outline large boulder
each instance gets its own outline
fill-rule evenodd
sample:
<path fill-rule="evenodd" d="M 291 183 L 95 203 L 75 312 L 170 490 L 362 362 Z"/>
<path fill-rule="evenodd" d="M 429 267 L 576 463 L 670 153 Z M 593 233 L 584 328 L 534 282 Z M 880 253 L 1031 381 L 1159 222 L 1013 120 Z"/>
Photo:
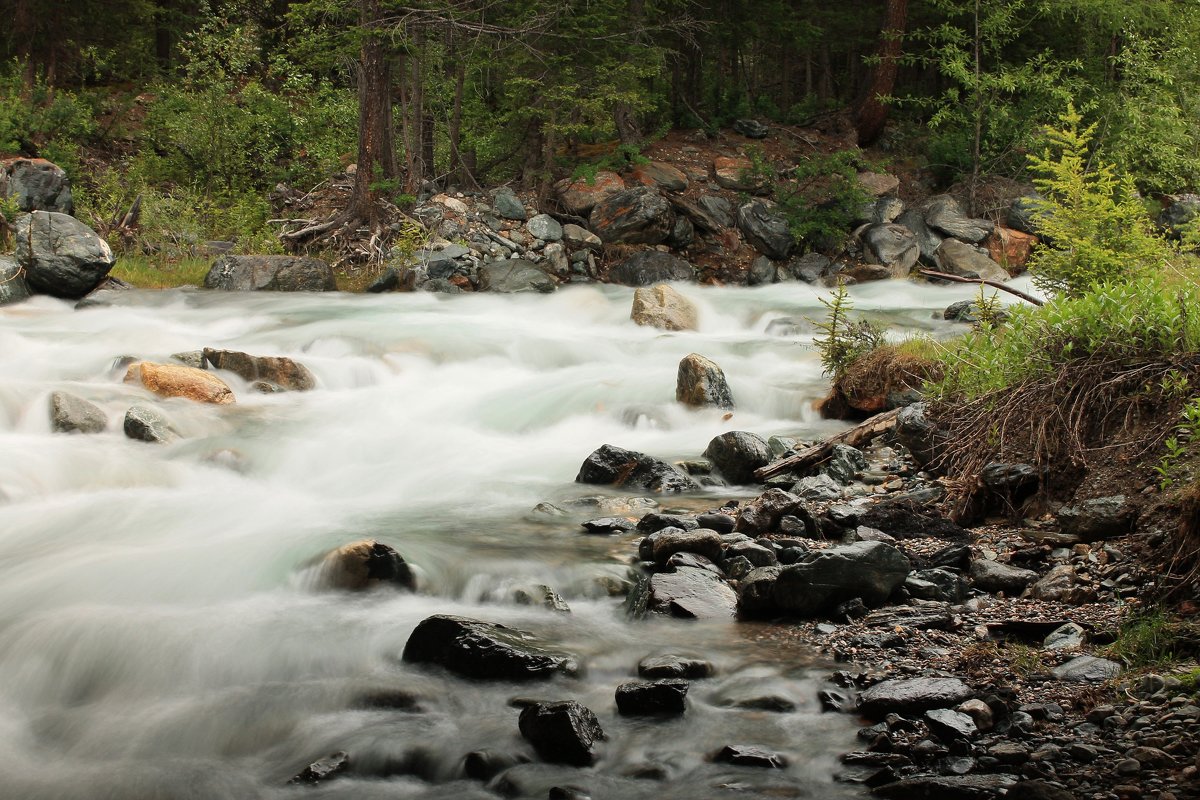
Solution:
<path fill-rule="evenodd" d="M 644 454 L 605 444 L 596 450 L 585 459 L 575 480 L 580 483 L 642 489 L 657 492 L 668 493 L 693 491 L 700 488 L 691 478 L 673 466 Z"/>
<path fill-rule="evenodd" d="M 590 212 L 596 204 L 627 189 L 624 180 L 616 173 L 609 171 L 598 171 L 591 180 L 581 178 L 577 180 L 560 182 L 555 188 L 563 205 L 572 213 L 581 215 Z"/>
<path fill-rule="evenodd" d="M 634 253 L 610 270 L 609 277 L 612 282 L 630 286 L 647 286 L 668 281 L 694 281 L 696 276 L 694 267 L 683 259 L 671 254 L 652 250 Z"/>
<path fill-rule="evenodd" d="M 27 285 L 32 291 L 69 299 L 80 299 L 94 289 L 104 280 L 116 261 L 108 244 L 93 230 L 69 215 L 55 212 L 36 211 L 18 218 L 14 228 L 16 261 L 25 267 Z"/>
<path fill-rule="evenodd" d="M 980 243 L 990 235 L 995 225 L 988 220 L 968 218 L 957 199 L 949 195 L 938 195 L 928 200 L 922 208 L 925 223 L 932 228 L 956 239 L 971 243 Z"/>
<path fill-rule="evenodd" d="M 737 214 L 737 226 L 751 245 L 760 252 L 774 260 L 784 260 L 789 256 L 795 244 L 795 240 L 790 230 L 787 219 L 776 211 L 764 201 L 758 200 L 740 205 Z"/>
<path fill-rule="evenodd" d="M 723 372 L 717 364 L 706 357 L 694 353 L 686 356 L 678 363 L 676 397 L 677 401 L 693 407 L 714 407 L 731 410 L 735 407 L 733 397 Z"/>
<path fill-rule="evenodd" d="M 739 156 L 735 157 L 718 157 L 713 160 L 713 167 L 714 179 L 719 186 L 732 191 L 757 193 L 763 191 L 765 184 L 764 176 L 755 171 L 753 163 L 747 158 Z"/>
<path fill-rule="evenodd" d="M 405 662 L 435 664 L 460 675 L 474 679 L 522 681 L 548 678 L 558 674 L 575 674 L 578 664 L 567 655 L 544 648 L 531 634 L 502 625 L 449 615 L 433 615 L 418 624 L 406 643 L 402 657 Z"/>
<path fill-rule="evenodd" d="M 489 291 L 501 293 L 517 293 L 528 292 L 551 293 L 557 288 L 557 281 L 538 265 L 524 259 L 510 259 L 486 264 L 479 268 L 479 287 L 481 291 Z"/>
<path fill-rule="evenodd" d="M 708 569 L 692 566 L 679 566 L 672 572 L 660 572 L 652 575 L 647 587 L 646 607 L 653 611 L 687 619 L 730 619 L 737 614 L 737 595 L 721 576 Z"/>
<path fill-rule="evenodd" d="M 679 169 L 672 165 L 660 162 L 651 162 L 635 166 L 631 172 L 632 179 L 641 185 L 676 192 L 681 192 L 687 190 L 689 183 L 687 176 Z"/>
<path fill-rule="evenodd" d="M 990 592 L 1003 592 L 1009 596 L 1018 595 L 1039 576 L 1034 571 L 1005 564 L 993 560 L 978 559 L 971 562 L 969 570 L 970 577 L 978 589 Z"/>
<path fill-rule="evenodd" d="M 13 198 L 21 212 L 49 211 L 72 215 L 74 210 L 72 193 L 68 176 L 62 168 L 45 159 L 16 158 L 0 161 L 0 199 Z"/>
<path fill-rule="evenodd" d="M 686 698 L 690 685 L 687 680 L 675 679 L 661 679 L 663 680 L 629 682 L 618 686 L 615 695 L 618 713 L 624 716 L 673 716 L 682 715 L 686 708 Z"/>
<path fill-rule="evenodd" d="M 591 212 L 588 227 L 608 243 L 643 244 L 659 244 L 669 237 L 674 226 L 675 216 L 670 203 L 655 190 L 645 187 L 636 187 L 611 196 L 597 203 Z"/>
<path fill-rule="evenodd" d="M 596 757 L 595 745 L 606 738 L 598 719 L 592 711 L 574 700 L 548 703 L 534 703 L 522 709 L 518 722 L 521 735 L 531 743 L 538 754 L 545 761 L 583 767 L 591 765 Z"/>
<path fill-rule="evenodd" d="M 693 201 L 680 197 L 672 197 L 672 204 L 678 213 L 687 217 L 697 229 L 710 233 L 719 233 L 735 224 L 734 206 L 726 199 L 719 195 L 705 194 Z"/>
<path fill-rule="evenodd" d="M 323 588 L 351 591 L 361 591 L 381 586 L 389 585 L 412 591 L 416 590 L 416 578 L 410 566 L 396 550 L 385 544 L 372 540 L 363 540 L 344 545 L 327 554 L 320 562 L 317 572 L 317 585 Z"/>
<path fill-rule="evenodd" d="M 203 353 L 203 361 L 214 368 L 227 370 L 250 382 L 264 381 L 279 389 L 299 391 L 312 390 L 316 385 L 315 378 L 307 368 L 289 358 L 283 357 L 254 356 L 242 352 L 204 348 Z"/>
<path fill-rule="evenodd" d="M 10 257 L 0 255 L 0 306 L 16 303 L 28 298 L 30 294 L 29 288 L 26 282 L 24 272 L 18 263 Z"/>
<path fill-rule="evenodd" d="M 52 429 L 57 432 L 100 433 L 106 428 L 107 418 L 102 409 L 88 401 L 63 391 L 54 391 L 50 397 L 50 410 Z"/>
<path fill-rule="evenodd" d="M 868 263 L 885 267 L 891 278 L 906 278 L 918 260 L 921 254 L 916 235 L 903 225 L 887 223 L 868 224 L 857 232 L 863 247 L 864 257 Z"/>
<path fill-rule="evenodd" d="M 903 226 L 913 233 L 920 251 L 921 260 L 929 264 L 935 264 L 935 256 L 945 237 L 929 227 L 920 211 L 916 209 L 907 209 L 894 222 Z"/>
<path fill-rule="evenodd" d="M 1086 542 L 1123 535 L 1131 531 L 1137 518 L 1137 509 L 1128 503 L 1124 494 L 1085 500 L 1075 505 L 1061 508 L 1057 516 L 1062 532 L 1077 537 Z"/>
<path fill-rule="evenodd" d="M 216 260 L 204 279 L 204 288 L 231 291 L 337 291 L 336 281 L 330 265 L 316 258 L 280 255 L 226 255 Z"/>
<path fill-rule="evenodd" d="M 696 306 L 667 284 L 659 284 L 652 287 L 640 287 L 635 292 L 631 312 L 631 318 L 637 325 L 648 326 L 673 331 L 696 330 L 698 313 Z"/>
<path fill-rule="evenodd" d="M 703 454 L 730 483 L 743 485 L 755 483 L 754 471 L 770 463 L 773 457 L 766 441 L 756 434 L 743 431 L 731 431 L 719 435 L 711 440 Z"/>
<path fill-rule="evenodd" d="M 998 281 L 1005 281 L 1010 277 L 1007 271 L 988 256 L 975 248 L 959 240 L 951 238 L 943 241 L 935 254 L 935 262 L 942 272 L 969 278 Z"/>
<path fill-rule="evenodd" d="M 801 616 L 815 615 L 849 599 L 860 598 L 868 605 L 880 605 L 903 583 L 911 568 L 909 560 L 893 546 L 878 541 L 863 541 L 809 553 L 802 562 L 783 567 L 772 591 L 772 597 L 778 607 Z"/>
<path fill-rule="evenodd" d="M 217 376 L 204 370 L 175 364 L 161 364 L 145 361 L 133 363 L 129 368 L 124 378 L 125 383 L 138 383 L 160 397 L 179 397 L 199 402 L 214 404 L 233 404 L 236 398 L 229 386 Z"/>

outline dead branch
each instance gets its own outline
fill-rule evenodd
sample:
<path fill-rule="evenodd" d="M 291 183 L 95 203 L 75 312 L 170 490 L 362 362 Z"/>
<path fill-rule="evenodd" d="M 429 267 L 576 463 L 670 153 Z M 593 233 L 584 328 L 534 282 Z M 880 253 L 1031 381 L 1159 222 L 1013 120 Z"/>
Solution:
<path fill-rule="evenodd" d="M 927 269 L 918 269 L 919 274 L 944 280 L 962 283 L 977 283 L 990 286 L 1012 294 L 1036 306 L 1043 306 L 1045 302 L 1040 299 L 1000 282 L 986 279 L 968 278 Z"/>
<path fill-rule="evenodd" d="M 755 478 L 760 481 L 791 470 L 803 469 L 816 465 L 827 457 L 836 444 L 846 444 L 853 447 L 857 447 L 894 428 L 899 408 L 872 417 L 856 426 L 798 451 L 792 455 L 785 457 L 755 471 Z"/>

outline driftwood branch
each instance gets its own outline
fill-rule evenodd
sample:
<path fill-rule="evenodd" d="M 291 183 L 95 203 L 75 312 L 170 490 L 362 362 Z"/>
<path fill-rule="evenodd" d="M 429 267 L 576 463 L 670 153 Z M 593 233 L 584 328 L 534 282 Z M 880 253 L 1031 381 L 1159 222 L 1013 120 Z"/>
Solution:
<path fill-rule="evenodd" d="M 920 269 L 919 274 L 926 276 L 961 283 L 977 283 L 987 285 L 1012 294 L 1036 306 L 1044 306 L 1044 301 L 1026 293 L 1008 286 L 1001 282 L 986 279 L 968 278 L 927 269 Z"/>
<path fill-rule="evenodd" d="M 842 444 L 857 447 L 894 428 L 899 408 L 885 413 L 875 415 L 856 426 L 812 445 L 803 448 L 788 456 L 774 462 L 755 471 L 754 476 L 760 481 L 791 470 L 800 470 L 816 465 L 829 456 L 835 444 Z"/>

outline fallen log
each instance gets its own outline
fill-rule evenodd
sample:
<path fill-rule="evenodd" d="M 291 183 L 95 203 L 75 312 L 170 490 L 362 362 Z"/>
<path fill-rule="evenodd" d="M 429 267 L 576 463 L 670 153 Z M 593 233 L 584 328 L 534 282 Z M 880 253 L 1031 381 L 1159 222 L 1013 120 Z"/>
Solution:
<path fill-rule="evenodd" d="M 997 281 L 977 278 L 970 278 L 927 269 L 919 269 L 918 271 L 921 275 L 959 283 L 977 283 L 989 286 L 1012 294 L 1036 306 L 1043 306 L 1045 301 Z"/>
<path fill-rule="evenodd" d="M 895 427 L 897 415 L 900 409 L 895 409 L 890 411 L 875 415 L 856 426 L 812 445 L 803 448 L 790 455 L 758 469 L 754 472 L 755 478 L 760 481 L 794 469 L 805 469 L 816 465 L 828 457 L 835 445 L 844 444 L 854 447 L 858 447 Z"/>

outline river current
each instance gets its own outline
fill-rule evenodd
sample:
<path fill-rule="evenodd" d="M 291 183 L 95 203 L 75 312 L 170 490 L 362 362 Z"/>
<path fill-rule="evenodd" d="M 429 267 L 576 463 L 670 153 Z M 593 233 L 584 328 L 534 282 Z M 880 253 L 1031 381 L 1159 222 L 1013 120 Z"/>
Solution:
<path fill-rule="evenodd" d="M 711 437 L 730 429 L 813 439 L 840 429 L 812 411 L 827 385 L 811 343 L 823 293 L 805 284 L 749 288 L 678 287 L 702 312 L 699 332 L 668 333 L 630 323 L 631 288 L 578 286 L 548 296 L 219 293 L 188 290 L 123 292 L 110 306 L 83 308 L 45 297 L 0 309 L 0 760 L 0 796 L 25 800 L 184 800 L 190 798 L 406 798 L 545 797 L 550 785 L 589 786 L 595 798 L 851 797 L 859 790 L 833 781 L 837 753 L 853 748 L 857 719 L 820 712 L 816 696 L 832 667 L 777 625 L 627 619 L 609 586 L 628 579 L 637 536 L 588 536 L 578 523 L 605 513 L 572 500 L 613 493 L 572 482 L 585 456 L 605 442 L 669 459 L 698 457 Z M 583 676 L 527 685 L 469 682 L 398 660 L 416 623 L 437 612 L 513 624 L 579 656 Z M 293 357 L 315 373 L 317 390 L 260 395 L 228 373 L 238 403 L 219 407 L 156 398 L 122 381 L 121 357 L 158 361 L 205 347 Z M 462 757 L 473 749 L 532 755 L 518 733 L 513 697 L 578 700 L 596 712 L 609 736 L 593 769 L 527 765 L 491 789 L 462 777 Z M 635 676 L 638 660 L 655 653 L 681 653 L 711 660 L 718 674 L 692 685 L 687 715 L 670 722 L 617 717 L 613 689 Z M 370 536 L 394 547 L 420 571 L 421 593 L 314 591 L 306 565 L 334 547 Z M 894 331 L 950 331 L 935 314 L 952 301 L 974 297 L 975 287 L 932 287 L 891 281 L 852 288 L 857 309 L 886 321 Z M 738 406 L 734 413 L 684 410 L 673 401 L 677 363 L 694 351 L 723 366 Z M 79 395 L 107 411 L 108 430 L 94 435 L 52 433 L 47 400 L 55 389 Z M 168 446 L 131 441 L 120 430 L 124 411 L 135 401 L 156 403 L 184 437 Z M 771 772 L 711 763 L 710 756 L 726 744 L 754 744 L 785 754 L 791 766 Z M 313 788 L 286 785 L 305 765 L 336 750 L 349 751 L 355 772 Z M 549 584 L 571 605 L 571 614 L 516 604 L 514 587 Z M 733 488 L 698 498 L 655 498 L 665 507 L 712 507 L 750 492 Z M 791 714 L 739 709 L 737 701 L 766 694 L 795 702 Z M 372 707 L 362 698 L 398 690 L 416 697 L 420 710 Z M 532 512 L 542 501 L 568 509 L 565 518 Z"/>

